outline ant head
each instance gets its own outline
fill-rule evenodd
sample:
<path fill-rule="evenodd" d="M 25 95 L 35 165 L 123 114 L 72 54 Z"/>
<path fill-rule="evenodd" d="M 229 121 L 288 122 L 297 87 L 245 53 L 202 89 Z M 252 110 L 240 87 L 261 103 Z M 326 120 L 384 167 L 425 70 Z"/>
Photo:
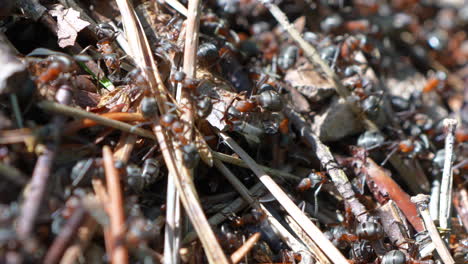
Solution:
<path fill-rule="evenodd" d="M 107 23 L 101 23 L 97 25 L 97 27 L 96 34 L 99 40 L 105 40 L 114 41 L 118 34 L 118 32 L 116 32 L 113 26 Z"/>

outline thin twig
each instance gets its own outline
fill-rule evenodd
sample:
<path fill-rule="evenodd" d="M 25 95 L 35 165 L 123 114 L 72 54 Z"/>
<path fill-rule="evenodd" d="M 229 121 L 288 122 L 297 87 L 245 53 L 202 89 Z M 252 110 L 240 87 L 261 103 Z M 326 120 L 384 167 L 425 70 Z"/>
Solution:
<path fill-rule="evenodd" d="M 13 183 L 19 186 L 23 186 L 27 184 L 28 182 L 28 178 L 18 169 L 9 165 L 4 163 L 0 163 L 0 175 L 6 178 L 8 181 Z"/>
<path fill-rule="evenodd" d="M 445 148 L 445 156 L 443 172 L 440 190 L 439 220 L 439 225 L 443 230 L 447 230 L 447 232 L 450 225 L 452 198 L 453 175 L 452 164 L 453 166 L 454 144 L 455 140 L 454 135 L 457 124 L 457 121 L 454 119 L 444 119 L 444 125 L 446 129 Z"/>
<path fill-rule="evenodd" d="M 37 159 L 30 184 L 30 191 L 22 206 L 21 214 L 18 220 L 17 232 L 20 239 L 29 240 L 32 234 L 34 227 L 34 222 L 39 212 L 40 206 L 47 186 L 47 182 L 52 169 L 51 167 L 56 155 L 55 150 L 45 149 L 43 153 Z"/>
<path fill-rule="evenodd" d="M 124 232 L 125 222 L 123 199 L 118 170 L 115 168 L 112 151 L 109 146 L 103 146 L 103 160 L 104 164 L 107 187 L 110 201 L 109 205 L 110 227 L 114 243 L 113 245 L 111 258 L 113 264 L 124 264 L 128 263 L 128 251 L 125 245 L 122 241 L 118 241 L 118 238 L 121 237 Z"/>
<path fill-rule="evenodd" d="M 116 112 L 111 112 L 107 113 L 99 114 L 99 116 L 109 119 L 115 120 L 123 122 L 140 122 L 145 120 L 145 119 L 142 115 L 138 113 Z M 78 120 L 74 121 L 67 125 L 67 128 L 65 132 L 66 134 L 71 133 L 73 133 L 81 129 L 88 128 L 100 124 L 96 121 L 91 119 L 81 119 L 83 120 Z"/>
<path fill-rule="evenodd" d="M 209 218 L 209 223 L 214 226 L 219 224 L 226 220 L 229 214 L 236 213 L 244 209 L 248 204 L 244 199 L 240 197 L 233 201 L 219 212 Z M 253 195 L 257 195 L 264 188 L 263 183 L 259 182 L 249 189 L 249 193 Z M 183 240 L 183 245 L 191 242 L 197 238 L 197 233 L 191 232 L 185 236 Z"/>
<path fill-rule="evenodd" d="M 283 207 L 303 229 L 328 257 L 333 263 L 347 263 L 347 260 L 341 253 L 326 237 L 316 226 L 297 206 L 288 196 L 273 180 L 270 176 L 266 174 L 246 152 L 230 137 L 223 133 L 218 133 L 218 134 L 228 146 L 232 149 L 248 164 L 251 169 L 270 192 L 278 201 Z"/>
<path fill-rule="evenodd" d="M 78 231 L 77 238 L 74 244 L 69 247 L 65 252 L 59 264 L 75 264 L 78 257 L 83 254 L 85 249 L 91 240 L 94 235 L 95 231 L 97 228 L 97 222 L 90 216 L 88 216 L 83 224 Z"/>
<path fill-rule="evenodd" d="M 56 155 L 57 145 L 58 147 L 62 128 L 65 120 L 63 116 L 55 116 L 52 122 L 53 122 L 55 130 L 53 136 L 54 141 L 47 144 L 42 154 L 39 156 L 34 169 L 30 185 L 30 191 L 23 204 L 18 222 L 17 232 L 18 236 L 21 240 L 30 241 L 34 227 L 34 222 L 39 212 L 40 206 L 44 197 L 49 177 L 51 173 L 52 167 Z M 56 98 L 59 103 L 55 105 L 61 105 L 70 104 L 71 100 L 71 87 L 67 84 L 62 84 L 56 92 Z"/>
<path fill-rule="evenodd" d="M 451 264 L 455 263 L 455 262 L 450 253 L 448 249 L 440 236 L 438 231 L 429 213 L 428 207 L 429 201 L 430 196 L 421 194 L 418 195 L 413 197 L 412 196 L 411 201 L 417 205 L 417 208 L 424 222 L 424 224 L 438 253 L 442 260 L 446 264 Z"/>
<path fill-rule="evenodd" d="M 67 221 L 56 238 L 55 238 L 46 255 L 44 259 L 44 263 L 50 264 L 54 264 L 59 262 L 64 254 L 64 253 L 68 246 L 73 240 L 86 215 L 85 209 L 81 205 L 75 209 L 71 217 Z"/>
<path fill-rule="evenodd" d="M 262 235 L 258 232 L 256 232 L 239 248 L 233 253 L 231 255 L 231 263 L 236 264 L 242 260 L 248 253 L 258 241 Z"/>
<path fill-rule="evenodd" d="M 103 207 L 105 211 L 107 216 L 109 216 L 110 209 L 109 207 L 110 199 L 104 186 L 103 181 L 102 179 L 93 179 L 92 181 L 92 185 L 97 198 Z M 104 243 L 105 242 L 106 251 L 109 257 L 112 256 L 113 246 L 114 248 L 114 243 L 109 224 L 105 225 L 103 225 Z"/>
<path fill-rule="evenodd" d="M 297 252 L 301 251 L 305 254 L 311 254 L 303 244 L 301 243 L 276 219 L 268 209 L 252 197 L 251 193 L 233 173 L 220 161 L 215 159 L 214 164 L 217 168 L 228 180 L 231 184 L 241 196 L 251 207 L 262 210 L 267 216 L 266 220 L 275 232 L 293 251 Z M 318 253 L 323 255 L 323 252 Z"/>
<path fill-rule="evenodd" d="M 74 117 L 77 118 L 84 118 L 92 120 L 102 125 L 108 126 L 122 131 L 138 135 L 147 138 L 151 139 L 156 140 L 156 137 L 150 132 L 146 130 L 115 120 L 111 119 L 92 113 L 83 110 L 49 101 L 42 101 L 37 105 L 41 108 L 47 111 Z"/>
<path fill-rule="evenodd" d="M 242 160 L 226 154 L 214 151 L 212 151 L 213 157 L 221 161 L 245 168 L 249 168 L 247 164 Z M 301 177 L 285 172 L 265 166 L 261 165 L 258 166 L 262 169 L 267 173 L 273 176 L 288 180 L 299 181 L 301 180 Z"/>

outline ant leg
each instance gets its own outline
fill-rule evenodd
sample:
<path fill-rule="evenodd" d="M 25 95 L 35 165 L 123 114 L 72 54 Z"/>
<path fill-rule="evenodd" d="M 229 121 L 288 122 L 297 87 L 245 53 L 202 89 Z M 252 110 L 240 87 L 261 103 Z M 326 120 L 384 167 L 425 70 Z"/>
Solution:
<path fill-rule="evenodd" d="M 314 216 L 315 218 L 318 214 L 318 195 L 323 185 L 322 182 L 315 191 L 314 194 Z"/>
<path fill-rule="evenodd" d="M 131 127 L 130 132 L 130 133 L 134 133 L 137 128 L 141 128 L 143 126 L 152 124 L 154 122 L 144 122 L 139 124 L 138 124 Z"/>
<path fill-rule="evenodd" d="M 80 172 L 77 177 L 73 180 L 72 185 L 73 186 L 77 186 L 81 181 L 84 177 L 93 164 L 94 160 L 91 158 L 87 160 L 84 166 L 80 171 Z"/>
<path fill-rule="evenodd" d="M 340 44 L 342 45 L 339 45 L 335 52 L 335 54 L 334 54 L 330 68 L 334 71 L 335 71 L 335 68 L 337 60 L 341 50 L 341 46 L 344 44 Z"/>
<path fill-rule="evenodd" d="M 384 166 L 388 160 L 389 160 L 392 155 L 393 157 L 393 154 L 399 149 L 395 146 L 392 150 L 387 156 L 384 161 L 380 164 L 380 166 Z"/>
<path fill-rule="evenodd" d="M 306 202 L 305 201 L 301 201 L 298 205 L 298 206 L 303 213 L 304 213 L 306 206 Z"/>
<path fill-rule="evenodd" d="M 86 46 L 85 49 L 84 47 L 82 51 L 77 54 L 79 55 L 83 54 L 89 49 L 90 49 L 96 52 L 97 52 L 95 47 L 91 45 Z"/>

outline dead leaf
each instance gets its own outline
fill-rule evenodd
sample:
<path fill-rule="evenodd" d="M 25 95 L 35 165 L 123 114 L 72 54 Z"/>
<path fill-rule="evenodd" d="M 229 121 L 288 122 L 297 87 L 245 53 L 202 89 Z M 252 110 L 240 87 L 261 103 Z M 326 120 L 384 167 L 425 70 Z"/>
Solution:
<path fill-rule="evenodd" d="M 89 23 L 79 18 L 80 13 L 72 8 L 65 9 L 62 5 L 56 5 L 50 12 L 49 10 L 50 15 L 57 18 L 57 26 L 58 45 L 62 48 L 74 45 L 77 37 L 78 32 L 79 32 L 83 29 L 89 25 Z"/>

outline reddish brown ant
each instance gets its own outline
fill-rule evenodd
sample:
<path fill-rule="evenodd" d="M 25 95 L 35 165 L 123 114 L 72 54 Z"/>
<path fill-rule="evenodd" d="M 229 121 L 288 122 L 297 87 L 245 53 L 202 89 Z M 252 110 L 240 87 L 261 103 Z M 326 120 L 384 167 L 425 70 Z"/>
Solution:
<path fill-rule="evenodd" d="M 351 55 L 357 51 L 360 50 L 367 53 L 371 53 L 374 48 L 369 42 L 367 38 L 366 37 L 362 35 L 358 35 L 357 37 L 350 37 L 346 38 L 346 39 L 341 46 L 340 51 L 340 56 L 346 60 L 350 60 L 352 57 Z"/>
<path fill-rule="evenodd" d="M 57 80 L 60 76 L 71 71 L 72 69 L 72 60 L 64 56 L 52 56 L 48 58 L 51 61 L 46 70 L 37 78 L 37 82 L 41 85 Z"/>
<path fill-rule="evenodd" d="M 93 49 L 99 53 L 101 58 L 104 62 L 111 76 L 116 73 L 120 73 L 120 59 L 117 53 L 113 48 L 112 43 L 116 39 L 117 33 L 112 26 L 106 23 L 100 23 L 97 28 L 96 34 L 98 38 L 98 42 L 96 44 L 97 49 L 95 49 L 91 46 L 86 47 L 81 53 L 83 53 L 89 49 Z"/>

